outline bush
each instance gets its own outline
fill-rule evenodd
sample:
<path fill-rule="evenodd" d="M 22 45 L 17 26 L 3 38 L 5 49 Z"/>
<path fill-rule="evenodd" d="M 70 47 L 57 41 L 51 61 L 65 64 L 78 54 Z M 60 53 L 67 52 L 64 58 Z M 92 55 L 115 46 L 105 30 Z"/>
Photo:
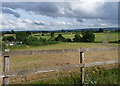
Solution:
<path fill-rule="evenodd" d="M 25 43 L 26 44 L 32 46 L 38 46 L 50 44 L 55 44 L 56 42 L 57 41 L 52 41 L 41 38 L 39 39 L 35 37 L 28 37 L 30 38 L 26 38 Z"/>

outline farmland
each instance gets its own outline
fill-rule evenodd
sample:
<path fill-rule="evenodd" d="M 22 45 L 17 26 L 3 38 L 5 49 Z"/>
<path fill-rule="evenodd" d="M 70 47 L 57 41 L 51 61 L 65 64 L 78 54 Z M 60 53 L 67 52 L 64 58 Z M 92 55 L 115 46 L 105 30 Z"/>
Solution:
<path fill-rule="evenodd" d="M 98 43 L 102 43 L 107 35 L 109 33 L 94 33 L 95 35 L 95 40 L 94 44 L 92 41 L 91 43 L 81 42 L 75 43 L 77 42 L 58 42 L 55 44 L 50 45 L 48 44 L 49 45 L 39 46 L 32 46 L 24 45 L 20 45 L 13 47 L 15 46 L 8 47 L 9 49 L 13 51 L 14 50 L 41 50 L 56 49 L 67 49 L 78 48 L 82 47 L 83 48 L 97 48 L 104 47 Z M 112 42 L 110 43 L 105 43 L 108 45 L 116 46 L 119 44 L 115 42 L 118 41 L 118 33 L 116 32 L 112 32 L 110 33 L 109 34 L 109 38 L 108 36 L 107 42 Z M 59 35 L 57 34 L 61 34 L 64 36 L 62 37 L 69 38 L 72 40 L 74 37 L 75 33 L 69 32 L 64 32 L 62 33 L 55 33 L 54 37 L 55 36 L 56 37 Z M 32 36 L 33 37 L 37 37 L 39 40 L 39 38 L 43 38 L 48 40 L 50 37 L 50 33 L 44 33 L 44 35 L 43 37 L 41 32 L 40 34 L 31 34 L 30 37 Z M 14 34 L 10 34 L 10 37 L 11 36 L 15 36 Z M 9 36 L 9 34 L 7 35 L 4 36 Z"/>
<path fill-rule="evenodd" d="M 38 68 L 47 67 L 61 66 L 69 64 L 79 64 L 79 58 L 80 54 L 77 52 L 73 52 L 71 53 L 61 53 L 49 54 L 31 55 L 20 55 L 10 56 L 10 71 L 16 71 L 30 69 Z M 105 49 L 108 48 L 108 49 L 113 47 L 117 47 L 118 45 L 119 44 L 115 42 L 118 41 L 118 33 L 109 32 L 109 33 L 94 33 L 95 35 L 95 42 L 58 42 L 55 44 L 50 45 L 34 46 L 25 45 L 25 44 L 13 46 L 9 46 L 7 47 L 11 50 L 9 51 L 18 51 L 41 50 L 46 50 L 63 49 L 68 49 L 89 48 L 89 49 L 94 48 L 101 48 Z M 85 52 L 85 63 L 97 62 L 104 61 L 113 60 L 117 60 L 118 58 L 118 50 L 114 50 L 110 51 L 109 50 L 107 51 L 103 51 L 89 52 Z M 17 80 L 20 78 L 16 77 L 18 78 L 11 77 L 10 79 L 10 83 L 16 83 L 14 82 L 23 83 L 28 83 L 29 81 L 33 84 L 39 84 L 43 83 L 44 84 L 48 83 L 48 84 L 52 83 L 53 84 L 57 83 L 57 84 L 62 82 L 62 80 L 64 85 L 65 83 L 67 84 L 72 82 L 64 82 L 65 79 L 66 81 L 66 78 L 60 78 L 63 79 L 60 81 L 54 81 L 53 79 L 53 82 L 51 81 L 46 82 L 46 80 L 44 81 L 31 82 L 32 80 L 36 80 L 42 77 L 42 74 L 35 74 L 29 75 L 29 74 L 25 76 L 27 76 L 27 80 Z M 75 33 L 67 32 L 63 32 L 59 33 L 55 33 L 55 35 L 53 36 L 57 37 L 59 35 L 57 34 L 62 34 L 64 38 L 69 38 L 72 40 L 74 37 Z M 43 33 L 38 33 L 40 34 L 32 34 L 28 36 L 31 37 L 37 37 L 39 40 L 39 38 L 43 38 L 48 40 L 50 37 L 50 33 L 44 33 L 44 35 L 41 34 Z M 116 78 L 114 82 L 113 82 L 110 80 L 108 80 L 108 82 L 102 82 L 102 81 L 98 83 L 98 80 L 97 82 L 98 84 L 101 83 L 105 84 L 109 82 L 112 83 L 115 83 L 117 79 Z M 103 43 L 103 45 L 99 44 L 102 43 L 107 35 L 108 34 L 109 34 L 109 36 L 107 40 L 107 43 Z M 116 69 L 113 68 L 112 70 L 105 70 L 106 74 L 110 72 L 108 71 L 112 71 L 109 73 L 111 74 L 111 72 L 116 70 Z M 52 77 L 52 74 L 55 75 L 55 72 L 50 72 L 52 73 L 46 73 L 50 76 L 47 77 Z M 75 80 L 78 80 L 80 78 L 76 76 L 72 76 L 75 78 L 78 78 Z M 104 74 L 103 73 L 102 78 L 103 80 L 106 76 L 107 77 L 109 76 L 107 75 L 104 77 L 103 78 Z M 110 79 L 112 79 L 117 76 L 116 75 L 115 73 L 112 78 Z M 99 77 L 100 76 L 97 76 L 92 79 L 95 79 Z M 74 71 L 72 72 L 70 73 L 74 74 L 76 72 Z M 9 36 L 9 33 L 6 35 L 3 36 Z M 15 34 L 12 34 L 11 36 L 15 36 Z M 109 46 L 104 46 L 106 45 L 111 45 Z M 89 75 L 93 75 L 91 74 L 89 73 Z M 91 78 L 94 76 L 90 76 Z M 78 69 L 75 70 L 78 71 Z M 66 70 L 65 70 L 63 71 L 68 71 Z M 72 71 L 72 69 L 70 70 Z M 67 78 L 69 78 L 68 76 Z M 81 33 L 80 34 L 81 36 Z M 109 43 L 110 42 L 112 43 Z M 65 75 L 65 72 L 64 73 Z"/>
<path fill-rule="evenodd" d="M 66 63 L 73 64 L 79 64 L 79 53 L 75 53 L 77 52 L 73 53 L 65 53 L 51 54 L 47 54 L 35 55 L 31 55 L 11 56 L 10 59 L 10 70 L 23 70 L 32 68 L 47 67 L 53 66 L 66 65 Z M 101 52 L 103 51 L 99 52 L 85 52 L 85 63 L 96 62 L 102 61 L 113 60 L 117 60 L 118 58 L 118 51 L 116 50 L 112 51 L 108 51 L 104 52 L 105 51 Z"/>

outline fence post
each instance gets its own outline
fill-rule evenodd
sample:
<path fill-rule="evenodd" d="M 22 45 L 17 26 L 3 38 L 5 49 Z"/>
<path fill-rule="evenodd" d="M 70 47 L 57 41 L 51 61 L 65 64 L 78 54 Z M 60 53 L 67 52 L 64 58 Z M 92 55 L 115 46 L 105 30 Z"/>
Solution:
<path fill-rule="evenodd" d="M 3 71 L 4 73 L 9 72 L 9 56 L 4 56 L 4 66 Z M 4 74 L 3 81 L 3 86 L 8 86 L 9 82 L 9 77 L 5 75 Z"/>
<path fill-rule="evenodd" d="M 84 81 L 84 52 L 82 51 L 80 51 L 80 64 L 82 64 L 81 68 L 80 66 L 81 76 L 81 82 L 83 85 Z"/>

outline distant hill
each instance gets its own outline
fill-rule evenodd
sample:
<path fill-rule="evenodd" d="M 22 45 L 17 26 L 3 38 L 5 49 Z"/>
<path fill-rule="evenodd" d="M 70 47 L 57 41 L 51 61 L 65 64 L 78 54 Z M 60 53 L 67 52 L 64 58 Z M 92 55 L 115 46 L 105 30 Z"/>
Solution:
<path fill-rule="evenodd" d="M 81 30 L 87 31 L 94 30 L 92 31 L 97 31 L 101 28 L 94 28 L 90 29 L 91 28 L 87 28 L 83 29 L 67 29 L 63 31 L 76 31 L 74 30 L 79 31 L 83 31 Z M 119 28 L 102 28 L 104 31 L 114 31 Z M 53 30 L 56 31 L 62 31 L 60 30 Z"/>
<path fill-rule="evenodd" d="M 86 28 L 82 29 L 66 29 L 63 31 L 76 31 L 74 30 L 79 31 L 83 31 L 81 30 L 87 31 L 94 30 L 92 31 L 97 31 L 101 28 L 92 28 L 93 29 L 89 28 Z M 52 31 L 56 31 L 57 32 L 62 30 L 63 29 L 59 30 L 31 30 L 31 32 L 37 32 L 48 31 L 48 32 Z M 119 28 L 116 27 L 114 28 L 102 28 L 104 31 L 114 31 Z M 4 33 L 7 31 L 2 31 Z M 14 31 L 17 32 L 19 31 Z"/>

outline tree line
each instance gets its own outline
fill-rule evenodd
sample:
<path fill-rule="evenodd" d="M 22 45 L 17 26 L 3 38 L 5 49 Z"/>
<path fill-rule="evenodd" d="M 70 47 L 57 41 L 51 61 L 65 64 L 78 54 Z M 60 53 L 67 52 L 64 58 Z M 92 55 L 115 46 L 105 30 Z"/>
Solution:
<path fill-rule="evenodd" d="M 68 38 L 64 38 L 62 34 L 58 34 L 58 35 L 56 38 L 54 34 L 55 32 L 52 31 L 50 34 L 50 38 L 49 39 L 41 38 L 42 37 L 38 38 L 36 37 L 31 35 L 31 32 L 27 31 L 28 32 L 21 31 L 20 32 L 16 32 L 16 35 L 14 36 L 5 36 L 3 37 L 3 41 L 7 42 L 8 41 L 18 41 L 23 43 L 24 44 L 34 46 L 45 45 L 50 44 L 54 44 L 58 42 L 94 42 L 95 41 L 95 37 L 94 33 L 90 31 L 86 31 L 82 32 L 81 36 L 80 34 L 76 32 L 76 34 L 75 34 L 73 39 Z"/>

